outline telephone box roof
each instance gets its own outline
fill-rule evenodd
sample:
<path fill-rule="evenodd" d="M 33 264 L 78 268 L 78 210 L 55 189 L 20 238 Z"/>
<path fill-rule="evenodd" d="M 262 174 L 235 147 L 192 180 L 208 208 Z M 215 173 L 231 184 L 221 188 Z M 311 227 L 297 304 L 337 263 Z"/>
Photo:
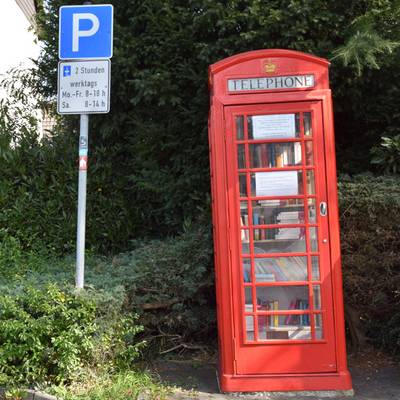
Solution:
<path fill-rule="evenodd" d="M 232 66 L 243 62 L 259 58 L 269 58 L 273 57 L 292 58 L 318 64 L 322 66 L 329 67 L 330 63 L 328 60 L 305 53 L 297 51 L 292 50 L 280 49 L 265 49 L 259 50 L 246 52 L 242 53 L 226 58 L 211 65 L 209 68 L 210 73 L 214 74 Z"/>

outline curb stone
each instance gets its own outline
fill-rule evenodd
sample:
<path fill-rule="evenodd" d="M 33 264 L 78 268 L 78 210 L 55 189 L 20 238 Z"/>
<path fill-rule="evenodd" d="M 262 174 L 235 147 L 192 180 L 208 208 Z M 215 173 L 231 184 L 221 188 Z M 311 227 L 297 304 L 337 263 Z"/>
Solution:
<path fill-rule="evenodd" d="M 58 399 L 54 396 L 50 395 L 37 390 L 28 389 L 23 391 L 27 394 L 23 397 L 23 400 L 56 400 Z M 4 399 L 4 396 L 6 392 L 6 389 L 2 388 L 0 388 L 0 399 Z"/>

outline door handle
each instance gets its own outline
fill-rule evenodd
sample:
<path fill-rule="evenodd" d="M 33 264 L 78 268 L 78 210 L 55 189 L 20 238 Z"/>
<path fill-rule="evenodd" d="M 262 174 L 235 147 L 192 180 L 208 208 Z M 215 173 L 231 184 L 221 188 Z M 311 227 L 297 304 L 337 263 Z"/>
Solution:
<path fill-rule="evenodd" d="M 322 216 L 326 216 L 327 214 L 327 203 L 325 202 L 320 202 L 320 215 Z"/>

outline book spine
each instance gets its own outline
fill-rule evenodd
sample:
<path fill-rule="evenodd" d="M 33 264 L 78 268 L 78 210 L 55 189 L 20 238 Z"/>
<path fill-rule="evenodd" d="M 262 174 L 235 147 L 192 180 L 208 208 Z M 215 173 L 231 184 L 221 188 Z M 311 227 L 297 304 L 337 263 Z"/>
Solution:
<path fill-rule="evenodd" d="M 269 144 L 268 147 L 268 153 L 269 167 L 276 167 L 276 157 L 275 148 L 274 144 Z"/>
<path fill-rule="evenodd" d="M 283 167 L 284 165 L 284 157 L 281 146 L 279 145 L 275 145 L 276 147 L 276 156 L 275 154 L 276 160 L 276 166 L 279 167 Z"/>
<path fill-rule="evenodd" d="M 250 230 L 246 229 L 245 228 L 244 233 L 245 238 L 244 238 L 246 242 L 249 242 L 249 231 Z M 249 226 L 249 224 L 248 215 L 245 215 L 244 218 L 244 226 Z"/>
<path fill-rule="evenodd" d="M 267 144 L 261 144 L 260 147 L 261 167 L 263 168 L 267 168 L 269 165 L 268 151 Z"/>
<path fill-rule="evenodd" d="M 266 229 L 262 228 L 261 230 L 260 228 L 260 238 L 261 240 L 265 240 L 266 238 Z M 264 225 L 265 223 L 265 219 L 264 215 L 261 214 L 259 218 L 259 223 L 260 225 Z"/>
<path fill-rule="evenodd" d="M 254 212 L 253 213 L 253 225 L 259 225 L 259 214 Z M 259 240 L 260 238 L 260 230 L 258 229 L 254 229 L 254 240 Z"/>
<path fill-rule="evenodd" d="M 276 328 L 279 324 L 279 317 L 278 315 L 274 315 L 274 325 Z M 277 311 L 279 308 L 279 304 L 277 300 L 275 300 L 274 302 L 273 300 L 273 305 L 274 311 Z"/>

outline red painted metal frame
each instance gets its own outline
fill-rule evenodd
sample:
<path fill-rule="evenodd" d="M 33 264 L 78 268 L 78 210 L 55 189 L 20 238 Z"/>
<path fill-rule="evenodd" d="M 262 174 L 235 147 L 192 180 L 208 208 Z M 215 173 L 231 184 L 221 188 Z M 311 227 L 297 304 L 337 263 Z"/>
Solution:
<path fill-rule="evenodd" d="M 331 92 L 329 88 L 328 69 L 329 61 L 299 52 L 279 50 L 262 50 L 240 54 L 226 59 L 211 66 L 209 73 L 211 104 L 209 118 L 209 135 L 214 243 L 215 255 L 215 267 L 220 358 L 219 369 L 220 384 L 223 391 L 240 391 L 331 390 L 350 390 L 352 386 L 347 366 L 345 344 L 342 283 L 340 257 L 339 229 L 334 137 Z M 230 106 L 263 105 L 296 102 L 320 102 L 321 116 L 324 133 L 326 192 L 328 206 L 333 315 L 334 325 L 334 343 L 336 358 L 336 369 L 330 372 L 310 373 L 248 374 L 244 371 L 238 373 L 235 352 L 239 338 L 235 329 L 235 318 L 241 315 L 242 310 L 238 310 L 236 298 L 238 294 L 233 286 L 234 282 L 232 267 L 236 249 L 230 234 L 235 225 L 229 203 L 228 170 L 231 166 L 227 164 L 226 123 L 224 117 L 225 109 Z M 231 93 L 227 92 L 227 80 L 233 78 L 266 76 L 264 68 L 266 62 L 277 66 L 274 76 L 285 75 L 313 74 L 315 79 L 315 87 L 311 89 L 300 89 Z M 297 341 L 290 345 L 296 355 L 296 347 L 305 345 Z M 264 346 L 271 346 L 267 341 Z"/>
<path fill-rule="evenodd" d="M 282 373 L 310 373 L 336 371 L 336 364 L 333 334 L 334 330 L 332 313 L 325 310 L 332 310 L 332 297 L 330 275 L 330 270 L 322 280 L 321 285 L 323 305 L 321 312 L 310 309 L 311 329 L 313 335 L 313 323 L 316 314 L 323 314 L 325 333 L 324 339 L 306 340 L 275 340 L 267 342 L 257 342 L 257 329 L 255 329 L 255 342 L 244 341 L 242 328 L 244 321 L 237 320 L 237 314 L 234 315 L 236 337 L 235 346 L 236 373 L 242 375 L 265 373 L 273 374 Z M 316 114 L 313 123 L 314 132 L 322 131 L 322 119 L 319 102 L 297 102 L 295 103 L 283 103 L 258 106 L 251 105 L 238 107 L 225 107 L 228 111 L 233 108 L 236 115 L 248 113 L 253 115 L 263 113 L 276 114 L 299 111 L 311 111 Z M 231 221 L 236 221 L 236 225 L 231 224 L 229 241 L 234 244 L 232 251 L 232 266 L 241 265 L 238 251 L 237 230 L 240 229 L 237 220 L 238 212 L 236 192 L 238 192 L 236 171 L 233 167 L 236 163 L 236 157 L 235 147 L 226 150 L 227 157 L 227 165 L 231 166 L 228 172 L 228 188 L 236 187 L 236 190 L 228 190 L 228 199 Z M 316 193 L 321 201 L 326 201 L 324 161 L 323 135 L 315 135 L 314 144 L 320 148 L 315 155 L 316 160 L 314 168 L 303 165 L 299 167 L 301 171 L 312 170 L 319 164 L 320 173 L 316 177 Z M 243 310 L 244 305 L 242 284 L 243 280 L 242 276 L 238 277 L 237 268 L 233 268 L 232 272 L 234 285 L 233 292 L 243 296 L 233 296 L 235 310 Z M 329 237 L 328 232 L 320 232 L 319 243 L 320 260 L 329 257 L 329 249 L 322 242 L 321 237 Z M 234 121 L 225 114 L 226 124 L 226 138 L 227 146 L 234 145 L 235 140 L 231 134 L 234 130 L 228 121 Z M 305 311 L 276 311 L 271 312 L 263 312 L 263 315 L 278 315 L 300 314 Z M 265 284 L 269 286 L 292 286 L 302 284 L 298 282 L 279 282 Z M 326 218 L 320 218 L 318 225 L 321 231 L 328 231 L 328 222 Z M 312 282 L 305 282 L 309 290 L 310 305 L 313 304 Z M 290 256 L 290 253 L 276 253 L 272 255 L 262 255 L 268 257 Z M 301 255 L 312 254 L 307 240 L 307 250 Z M 303 196 L 307 197 L 305 181 L 303 182 Z M 262 315 L 258 312 L 254 317 L 256 321 Z M 285 166 L 281 171 L 294 169 Z M 306 225 L 311 226 L 317 226 L 308 224 L 306 211 Z M 310 273 L 311 264 L 309 260 L 308 269 Z M 255 298 L 255 289 L 253 285 L 253 298 Z M 303 141 L 303 135 L 296 140 Z M 275 360 L 269 363 L 263 360 Z M 257 283 L 257 288 L 264 285 Z M 248 225 L 252 226 L 250 217 Z M 255 254 L 249 253 L 252 258 Z M 330 265 L 329 259 L 326 264 Z M 306 238 L 309 233 L 307 229 Z M 321 273 L 325 274 L 321 268 Z"/>

